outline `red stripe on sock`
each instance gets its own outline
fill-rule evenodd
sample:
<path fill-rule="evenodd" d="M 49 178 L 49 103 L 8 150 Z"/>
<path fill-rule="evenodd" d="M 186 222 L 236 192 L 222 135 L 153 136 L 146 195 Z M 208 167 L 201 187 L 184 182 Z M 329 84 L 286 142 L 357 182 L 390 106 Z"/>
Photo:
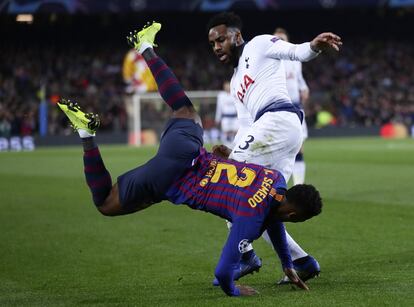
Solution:
<path fill-rule="evenodd" d="M 157 79 L 158 75 L 162 72 L 169 69 L 167 65 L 165 64 L 161 65 L 155 72 L 153 72 L 154 79 Z"/>
<path fill-rule="evenodd" d="M 100 156 L 100 153 L 98 148 L 93 148 L 93 149 L 86 151 L 84 151 L 84 156 L 89 158 L 90 157 L 95 157 Z"/>
<path fill-rule="evenodd" d="M 159 58 L 158 55 L 157 57 L 150 59 L 147 63 L 148 66 L 152 66 L 153 65 L 157 62 L 158 62 Z"/>
<path fill-rule="evenodd" d="M 105 170 L 105 169 L 104 165 L 100 164 L 101 165 L 86 165 L 84 168 L 84 172 L 91 173 L 98 172 L 104 170 Z"/>
<path fill-rule="evenodd" d="M 102 178 L 95 180 L 89 180 L 87 181 L 88 185 L 91 189 L 98 188 L 102 188 L 107 186 L 112 185 L 112 181 L 110 176 L 109 175 L 107 176 L 103 176 Z"/>
<path fill-rule="evenodd" d="M 186 96 L 184 92 L 185 91 L 181 91 L 177 93 L 170 98 L 168 100 L 168 104 L 172 107 L 176 101 Z"/>
<path fill-rule="evenodd" d="M 173 77 L 169 78 L 160 85 L 159 91 L 161 95 L 167 90 L 167 86 L 168 87 L 175 84 L 179 84 L 177 79 Z"/>

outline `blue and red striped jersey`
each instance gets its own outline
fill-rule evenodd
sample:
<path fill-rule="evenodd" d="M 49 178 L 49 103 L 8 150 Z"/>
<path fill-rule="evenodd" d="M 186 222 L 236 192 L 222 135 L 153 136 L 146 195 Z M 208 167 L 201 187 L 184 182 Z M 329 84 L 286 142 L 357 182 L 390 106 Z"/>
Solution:
<path fill-rule="evenodd" d="M 185 174 L 178 179 L 170 189 L 166 193 L 168 200 L 175 204 L 185 204 L 194 209 L 206 211 L 222 217 L 230 221 L 239 216 L 244 217 L 251 217 L 259 215 L 266 215 L 267 212 L 273 199 L 269 194 L 272 187 L 277 190 L 286 190 L 286 184 L 284 178 L 280 172 L 263 167 L 255 164 L 245 163 L 220 158 L 202 149 L 200 155 L 194 160 L 193 165 Z"/>
<path fill-rule="evenodd" d="M 217 278 L 223 291 L 229 295 L 236 296 L 240 294 L 234 283 L 233 272 L 239 268 L 239 263 L 246 244 L 260 237 L 263 231 L 267 230 L 269 236 L 284 267 L 292 267 L 292 260 L 287 246 L 285 230 L 283 223 L 270 217 L 271 207 L 278 204 L 274 197 L 275 191 L 279 194 L 283 194 L 286 190 L 286 183 L 281 173 L 258 165 L 238 162 L 231 160 L 222 159 L 201 149 L 200 155 L 193 161 L 193 166 L 180 177 L 166 193 L 167 199 L 176 204 L 185 204 L 194 209 L 206 211 L 227 219 L 233 223 L 227 240 L 215 272 Z"/>

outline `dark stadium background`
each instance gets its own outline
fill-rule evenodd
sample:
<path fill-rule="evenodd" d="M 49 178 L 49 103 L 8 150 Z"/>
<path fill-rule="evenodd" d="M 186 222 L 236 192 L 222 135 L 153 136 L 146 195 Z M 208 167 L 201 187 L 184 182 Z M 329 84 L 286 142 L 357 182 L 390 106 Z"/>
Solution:
<path fill-rule="evenodd" d="M 128 1 L 102 1 L 79 1 L 81 8 L 69 14 L 67 10 L 52 5 L 41 8 L 34 15 L 34 22 L 30 24 L 16 23 L 16 14 L 5 13 L 8 7 L 3 0 L 0 22 L 1 43 L 0 48 L 0 120 L 7 118 L 12 127 L 8 135 L 29 134 L 34 136 L 38 144 L 54 143 L 53 136 L 67 134 L 67 120 L 48 102 L 62 96 L 72 98 L 100 114 L 102 118 L 101 132 L 105 134 L 116 132 L 115 142 L 125 142 L 127 125 L 123 95 L 125 86 L 120 72 L 123 58 L 128 49 L 125 37 L 130 30 L 141 27 L 147 21 L 158 20 L 164 25 L 158 37 L 160 47 L 158 51 L 173 69 L 187 90 L 219 90 L 223 81 L 231 76 L 231 70 L 220 65 L 211 53 L 207 42 L 205 25 L 214 12 L 200 12 L 200 1 L 150 1 L 140 7 L 143 11 L 133 13 Z M 278 26 L 288 28 L 292 42 L 308 41 L 322 31 L 332 31 L 340 35 L 345 43 L 340 54 L 332 53 L 305 64 L 303 70 L 310 87 L 311 99 L 306 107 L 308 123 L 311 135 L 378 135 L 382 126 L 388 123 L 402 123 L 409 133 L 414 121 L 414 60 L 410 55 L 414 54 L 414 43 L 412 32 L 414 27 L 413 10 L 409 5 L 409 1 L 367 1 L 268 1 L 269 6 L 261 11 L 250 1 L 235 1 L 231 8 L 241 15 L 244 22 L 243 35 L 247 40 L 257 34 L 270 33 Z M 49 108 L 47 138 L 39 138 L 39 102 L 38 93 L 43 83 Z M 335 122 L 324 129 L 314 129 L 317 125 L 317 112 L 322 109 L 334 114 Z M 160 114 L 143 111 L 143 121 L 163 120 L 166 116 L 165 112 Z M 112 72 L 108 74 L 94 68 L 94 61 Z M 85 94 L 90 84 L 95 86 L 93 95 Z M 392 3 L 404 3 L 409 7 L 392 7 Z M 189 57 L 192 59 L 190 68 L 187 63 Z"/>

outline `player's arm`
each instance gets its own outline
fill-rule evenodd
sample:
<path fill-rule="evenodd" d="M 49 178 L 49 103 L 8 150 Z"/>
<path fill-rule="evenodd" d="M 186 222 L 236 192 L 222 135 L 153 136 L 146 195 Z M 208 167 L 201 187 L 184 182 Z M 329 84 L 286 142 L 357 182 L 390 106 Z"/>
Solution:
<path fill-rule="evenodd" d="M 307 286 L 298 276 L 296 272 L 293 268 L 293 264 L 287 242 L 286 237 L 286 233 L 284 225 L 282 222 L 275 220 L 267 223 L 266 229 L 274 247 L 281 261 L 284 273 L 288 276 L 290 280 L 300 288 L 306 290 L 310 290 Z"/>
<path fill-rule="evenodd" d="M 239 249 L 239 244 L 242 248 L 241 242 L 247 238 L 248 224 L 238 221 L 234 221 L 226 243 L 222 251 L 221 257 L 215 270 L 215 275 L 223 291 L 230 296 L 250 296 L 258 293 L 253 288 L 246 286 L 235 286 L 233 275 L 235 270 L 239 269 L 241 256 L 241 252 Z"/>
<path fill-rule="evenodd" d="M 328 32 L 320 34 L 316 37 L 310 42 L 306 42 L 301 44 L 294 44 L 284 41 L 280 39 L 276 36 L 269 36 L 272 37 L 268 40 L 272 43 L 266 52 L 266 56 L 271 58 L 295 61 L 306 62 L 311 60 L 317 57 L 321 52 L 329 49 L 333 49 L 339 52 L 339 49 L 342 44 L 341 38 L 333 33 Z"/>

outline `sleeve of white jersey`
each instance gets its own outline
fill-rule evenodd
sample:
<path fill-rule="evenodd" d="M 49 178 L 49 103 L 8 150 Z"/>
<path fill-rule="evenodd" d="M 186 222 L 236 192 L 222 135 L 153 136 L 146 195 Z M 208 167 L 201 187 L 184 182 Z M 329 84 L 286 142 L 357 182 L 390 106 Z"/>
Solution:
<path fill-rule="evenodd" d="M 320 53 L 313 51 L 310 47 L 310 43 L 306 42 L 301 44 L 294 44 L 284 41 L 280 39 L 276 36 L 268 35 L 262 35 L 259 39 L 268 41 L 264 44 L 266 49 L 265 54 L 268 57 L 276 59 L 285 60 L 305 62 L 309 61 L 317 57 Z"/>
<path fill-rule="evenodd" d="M 303 76 L 302 69 L 302 63 L 300 62 L 296 64 L 298 64 L 298 80 L 299 90 L 302 91 L 309 91 L 309 89 L 305 80 Z"/>
<path fill-rule="evenodd" d="M 247 109 L 242 103 L 236 101 L 235 106 L 236 104 L 237 115 L 239 123 L 239 128 L 235 137 L 233 145 L 238 144 L 241 139 L 243 138 L 246 133 L 247 130 L 251 127 L 253 123 L 253 119 Z"/>

